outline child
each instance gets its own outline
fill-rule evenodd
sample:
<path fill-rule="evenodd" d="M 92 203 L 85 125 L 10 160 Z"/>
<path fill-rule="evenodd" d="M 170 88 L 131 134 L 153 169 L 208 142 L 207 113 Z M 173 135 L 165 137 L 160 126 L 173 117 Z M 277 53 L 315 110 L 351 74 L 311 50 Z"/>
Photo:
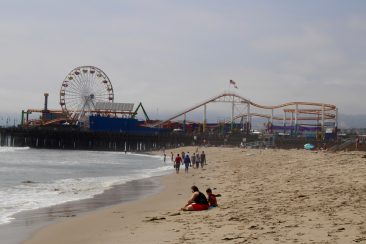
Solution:
<path fill-rule="evenodd" d="M 206 191 L 206 192 L 208 196 L 207 198 L 210 206 L 210 208 L 216 207 L 218 206 L 217 204 L 216 195 L 212 193 L 212 191 L 209 187 Z M 217 196 L 221 196 L 219 193 Z"/>

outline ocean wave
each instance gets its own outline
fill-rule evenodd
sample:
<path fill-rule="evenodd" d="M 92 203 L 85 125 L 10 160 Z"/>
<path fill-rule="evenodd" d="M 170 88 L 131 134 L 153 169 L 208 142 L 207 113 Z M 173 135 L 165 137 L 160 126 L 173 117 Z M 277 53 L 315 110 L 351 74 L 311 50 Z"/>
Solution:
<path fill-rule="evenodd" d="M 143 157 L 147 157 L 154 158 L 163 159 L 163 156 L 159 155 L 150 154 L 146 154 L 140 153 L 141 154 L 137 153 L 128 153 L 126 154 L 131 155 Z"/>
<path fill-rule="evenodd" d="M 80 178 L 64 179 L 46 183 L 31 182 L 33 183 L 24 182 L 19 185 L 0 190 L 0 199 L 3 199 L 0 203 L 0 224 L 10 223 L 14 219 L 13 215 L 20 212 L 28 210 L 32 210 L 64 203 L 66 202 L 80 200 L 90 198 L 105 191 L 115 185 L 119 185 L 124 184 L 130 181 L 143 179 L 155 176 L 163 175 L 171 172 L 173 167 L 165 165 L 152 169 L 145 169 L 133 172 L 129 175 L 121 176 L 90 177 Z"/>

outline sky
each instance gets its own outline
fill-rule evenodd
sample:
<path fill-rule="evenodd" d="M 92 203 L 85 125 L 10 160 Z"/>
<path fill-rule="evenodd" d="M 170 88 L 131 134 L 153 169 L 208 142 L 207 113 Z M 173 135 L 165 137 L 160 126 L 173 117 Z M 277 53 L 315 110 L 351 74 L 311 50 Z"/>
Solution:
<path fill-rule="evenodd" d="M 43 107 L 43 92 L 49 92 L 49 108 L 60 109 L 59 93 L 63 79 L 73 68 L 84 65 L 91 65 L 100 68 L 108 75 L 114 88 L 115 102 L 142 103 L 151 117 L 168 116 L 216 95 L 229 89 L 229 80 L 234 80 L 239 88 L 235 92 L 259 104 L 274 105 L 292 101 L 323 102 L 338 105 L 340 114 L 366 114 L 366 1 L 308 0 L 299 1 L 285 0 L 262 1 L 228 0 L 223 1 L 209 0 L 165 0 L 111 0 L 95 1 L 17 0 L 0 2 L 0 113 L 19 113 L 23 109 Z"/>

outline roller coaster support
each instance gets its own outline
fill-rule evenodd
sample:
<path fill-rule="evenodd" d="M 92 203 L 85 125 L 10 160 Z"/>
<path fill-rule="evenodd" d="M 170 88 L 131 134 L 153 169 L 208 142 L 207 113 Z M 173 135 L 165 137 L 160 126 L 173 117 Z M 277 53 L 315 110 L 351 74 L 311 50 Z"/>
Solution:
<path fill-rule="evenodd" d="M 204 114 L 203 129 L 203 133 L 207 132 L 206 131 L 207 116 L 207 104 L 204 104 Z"/>
<path fill-rule="evenodd" d="M 231 119 L 231 131 L 233 130 L 234 126 L 234 115 L 235 101 L 234 103 L 235 99 L 235 96 L 232 96 L 232 104 Z"/>
<path fill-rule="evenodd" d="M 184 114 L 183 127 L 183 131 L 186 132 L 186 113 Z"/>
<path fill-rule="evenodd" d="M 247 103 L 247 123 L 250 123 L 250 103 Z"/>
<path fill-rule="evenodd" d="M 274 111 L 275 110 L 271 109 L 271 114 L 270 121 L 273 125 L 273 121 Z"/>
<path fill-rule="evenodd" d="M 298 104 L 296 104 L 295 107 L 295 135 L 297 135 L 297 131 L 298 127 L 297 129 L 298 122 L 297 117 L 298 119 Z"/>
<path fill-rule="evenodd" d="M 325 110 L 324 112 L 325 108 L 323 103 L 322 108 L 322 109 L 321 113 L 322 111 L 321 117 L 322 115 L 321 128 L 322 138 L 324 137 L 325 133 L 324 123 L 325 119 Z"/>

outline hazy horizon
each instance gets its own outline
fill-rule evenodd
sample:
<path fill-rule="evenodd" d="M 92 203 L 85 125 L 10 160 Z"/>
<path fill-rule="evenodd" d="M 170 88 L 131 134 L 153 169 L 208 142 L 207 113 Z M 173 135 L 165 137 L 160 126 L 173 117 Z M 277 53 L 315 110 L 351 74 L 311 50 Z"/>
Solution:
<path fill-rule="evenodd" d="M 360 1 L 229 1 L 115 1 L 61 1 L 32 0 L 28 1 L 0 1 L 0 28 L 2 35 L 0 42 L 0 50 L 2 54 L 0 76 L 1 96 L 0 113 L 20 113 L 22 109 L 43 108 L 43 92 L 49 92 L 49 108 L 59 109 L 59 92 L 63 79 L 75 66 L 92 65 L 101 68 L 109 77 L 115 90 L 115 102 L 142 103 L 151 114 L 170 115 L 228 89 L 230 79 L 234 80 L 239 88 L 235 92 L 259 104 L 274 105 L 292 101 L 304 101 L 336 104 L 341 114 L 356 115 L 364 113 L 366 82 L 365 42 L 366 32 L 366 2 Z"/>

